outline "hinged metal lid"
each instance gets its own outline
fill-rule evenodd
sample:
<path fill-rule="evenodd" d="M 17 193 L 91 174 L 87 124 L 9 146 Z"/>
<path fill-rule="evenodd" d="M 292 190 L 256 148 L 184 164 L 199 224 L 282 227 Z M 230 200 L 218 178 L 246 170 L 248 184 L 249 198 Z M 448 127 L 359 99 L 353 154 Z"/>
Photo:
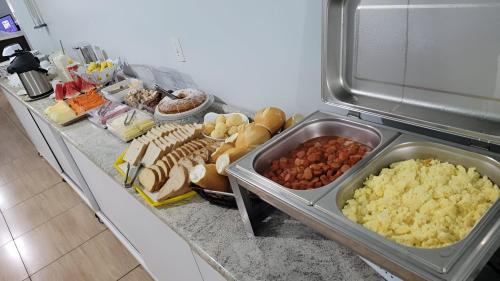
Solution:
<path fill-rule="evenodd" d="M 424 128 L 471 139 L 474 143 L 500 145 L 500 6 L 499 0 L 446 0 L 438 1 L 424 0 L 324 0 L 322 63 L 322 98 L 325 103 L 332 105 L 420 128 Z"/>

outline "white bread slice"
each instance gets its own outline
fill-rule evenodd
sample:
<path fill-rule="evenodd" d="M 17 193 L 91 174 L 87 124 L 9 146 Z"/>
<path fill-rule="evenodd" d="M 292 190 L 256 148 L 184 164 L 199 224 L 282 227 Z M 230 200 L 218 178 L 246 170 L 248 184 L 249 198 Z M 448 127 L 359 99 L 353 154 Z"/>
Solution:
<path fill-rule="evenodd" d="M 154 164 L 160 167 L 163 171 L 165 175 L 167 178 L 168 180 L 168 176 L 170 169 L 168 165 L 164 160 L 161 159 L 159 160 Z"/>
<path fill-rule="evenodd" d="M 182 157 L 186 157 L 190 155 L 191 153 L 183 146 L 180 147 L 176 150 L 180 151 L 178 152 L 184 156 Z"/>
<path fill-rule="evenodd" d="M 163 201 L 170 198 L 181 195 L 188 192 L 190 190 L 189 185 L 189 175 L 187 170 L 184 166 L 177 165 L 172 168 L 169 175 L 169 178 L 159 191 L 157 199 L 159 201 Z"/>
<path fill-rule="evenodd" d="M 168 157 L 167 156 L 169 155 L 167 154 L 166 156 L 162 157 L 161 161 L 162 159 L 166 164 L 169 169 L 169 170 L 175 165 L 172 160 Z"/>
<path fill-rule="evenodd" d="M 157 127 L 155 127 L 151 129 L 150 132 L 154 135 L 158 137 L 162 137 L 164 133 Z"/>
<path fill-rule="evenodd" d="M 198 148 L 196 149 L 201 149 L 205 147 L 205 146 L 202 142 L 198 140 L 193 140 L 195 141 L 190 142 Z"/>
<path fill-rule="evenodd" d="M 135 140 L 138 140 L 136 141 L 146 144 L 148 143 L 144 141 L 142 137 L 143 136 L 135 138 Z"/>
<path fill-rule="evenodd" d="M 196 146 L 191 143 L 193 142 L 188 142 L 190 143 L 186 143 L 185 146 L 189 151 L 191 153 L 192 153 L 197 150 L 197 147 Z"/>
<path fill-rule="evenodd" d="M 184 127 L 184 128 L 179 129 L 179 133 L 184 136 L 186 140 L 191 140 L 194 135 L 194 130 L 191 131 L 189 128 Z"/>
<path fill-rule="evenodd" d="M 178 142 L 179 145 L 183 143 L 185 141 L 183 136 L 179 134 L 179 132 L 177 131 L 175 131 L 170 134 L 174 137 L 175 137 L 175 138 Z"/>
<path fill-rule="evenodd" d="M 185 146 L 183 146 L 179 149 L 184 152 L 185 156 L 187 157 L 193 154 L 192 153 L 187 147 L 188 146 L 183 145 Z"/>
<path fill-rule="evenodd" d="M 177 165 L 178 160 L 175 156 L 170 153 L 171 154 L 167 154 L 167 156 L 166 156 L 169 161 L 167 162 L 169 163 L 171 168 L 172 168 L 176 165 Z"/>
<path fill-rule="evenodd" d="M 151 192 L 155 190 L 155 188 L 159 185 L 160 179 L 160 178 L 159 174 L 155 170 L 148 168 L 142 168 L 140 172 L 139 171 L 138 179 L 140 183 L 143 187 L 146 190 Z"/>
<path fill-rule="evenodd" d="M 123 160 L 129 163 L 134 166 L 138 165 L 143 157 L 147 149 L 147 145 L 143 143 L 138 140 L 134 139 L 131 143 L 126 152 L 123 158 Z"/>
<path fill-rule="evenodd" d="M 191 160 L 197 164 L 204 164 L 206 163 L 204 159 L 199 155 L 192 155 L 191 158 Z"/>
<path fill-rule="evenodd" d="M 193 170 L 194 165 L 193 161 L 186 157 L 184 158 L 183 158 L 177 163 L 180 165 L 184 166 L 188 171 L 189 172 L 190 172 L 192 168 Z"/>
<path fill-rule="evenodd" d="M 153 140 L 157 138 L 156 134 L 155 136 L 151 131 L 148 131 L 144 136 L 152 141 Z"/>
<path fill-rule="evenodd" d="M 201 136 L 203 128 L 203 124 L 193 124 L 193 126 L 195 130 L 195 137 L 197 137 Z"/>
<path fill-rule="evenodd" d="M 171 132 L 177 129 L 176 128 L 174 125 L 175 124 L 165 123 L 162 125 L 166 132 Z"/>
<path fill-rule="evenodd" d="M 177 151 L 177 149 L 172 151 L 168 154 L 171 155 L 178 161 L 184 157 L 181 153 Z"/>
<path fill-rule="evenodd" d="M 196 165 L 190 172 L 190 181 L 199 186 L 206 189 L 214 190 L 218 191 L 225 192 L 229 191 L 229 182 L 227 177 L 218 174 L 216 169 L 215 164 L 207 164 L 205 165 Z"/>
<path fill-rule="evenodd" d="M 208 162 L 210 158 L 210 154 L 208 150 L 209 149 L 203 148 L 201 149 L 197 151 L 196 150 L 196 154 L 202 157 L 206 163 L 207 162 Z"/>
<path fill-rule="evenodd" d="M 159 190 L 167 180 L 167 175 L 162 168 L 156 165 L 151 165 L 149 168 L 155 171 L 159 175 L 159 179 L 158 184 L 154 186 L 154 189 L 150 192 L 154 192 Z"/>
<path fill-rule="evenodd" d="M 147 167 L 153 165 L 157 160 L 163 156 L 163 152 L 161 148 L 160 148 L 153 142 L 149 144 L 144 156 L 143 155 L 142 160 L 141 162 Z"/>
<path fill-rule="evenodd" d="M 163 153 L 161 154 L 165 154 L 166 148 L 166 146 L 160 141 L 158 140 L 160 139 L 157 139 L 153 141 L 154 144 L 161 149 Z"/>
<path fill-rule="evenodd" d="M 181 142 L 181 141 L 176 138 L 173 134 L 172 132 L 171 134 L 169 134 L 166 138 L 169 142 L 173 144 L 173 146 L 171 147 L 175 148 L 179 146 L 180 146 Z"/>

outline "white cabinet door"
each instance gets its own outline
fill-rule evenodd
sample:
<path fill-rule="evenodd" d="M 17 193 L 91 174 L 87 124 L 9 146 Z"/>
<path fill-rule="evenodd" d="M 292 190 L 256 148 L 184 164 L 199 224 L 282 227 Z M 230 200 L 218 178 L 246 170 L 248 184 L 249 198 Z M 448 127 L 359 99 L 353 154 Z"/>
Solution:
<path fill-rule="evenodd" d="M 226 279 L 210 265 L 202 258 L 197 254 L 193 252 L 193 256 L 195 257 L 195 260 L 198 265 L 201 274 L 204 281 L 225 281 Z"/>
<path fill-rule="evenodd" d="M 190 248 L 188 244 L 137 200 L 121 185 L 106 174 L 73 146 L 69 145 L 69 149 L 74 158 L 102 212 L 141 255 L 147 267 L 157 280 L 166 281 L 186 280 L 191 281 L 203 281 Z"/>
<path fill-rule="evenodd" d="M 16 98 L 12 96 L 8 93 L 4 93 L 4 94 L 11 105 L 18 118 L 22 124 L 31 141 L 34 145 L 37 150 L 45 159 L 58 173 L 62 172 L 61 168 L 58 163 L 46 141 L 44 137 L 40 131 L 31 114 L 29 110 Z"/>
<path fill-rule="evenodd" d="M 30 111 L 35 121 L 52 151 L 57 160 L 61 167 L 63 172 L 79 187 L 81 191 L 84 184 L 80 175 L 78 174 L 80 173 L 71 155 L 67 149 L 65 144 L 61 136 L 56 132 L 52 128 L 47 122 L 38 116 L 34 113 Z"/>

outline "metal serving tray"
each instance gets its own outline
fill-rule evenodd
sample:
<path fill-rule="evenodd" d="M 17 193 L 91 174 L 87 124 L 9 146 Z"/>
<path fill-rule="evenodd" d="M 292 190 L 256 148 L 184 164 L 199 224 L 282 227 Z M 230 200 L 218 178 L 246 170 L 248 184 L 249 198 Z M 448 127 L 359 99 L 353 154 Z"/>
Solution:
<path fill-rule="evenodd" d="M 384 128 L 376 128 L 370 125 L 352 120 L 344 117 L 340 118 L 335 116 L 324 114 L 318 112 L 310 116 L 303 122 L 299 125 L 288 131 L 283 133 L 272 142 L 269 146 L 255 153 L 255 157 L 249 157 L 247 161 L 253 161 L 253 169 L 261 176 L 270 165 L 272 161 L 284 156 L 304 142 L 313 138 L 325 136 L 340 136 L 348 138 L 371 147 L 372 151 L 336 180 L 322 187 L 309 190 L 296 190 L 285 187 L 271 180 L 264 177 L 266 183 L 266 187 L 276 189 L 290 196 L 294 196 L 301 199 L 307 204 L 311 205 L 334 187 L 337 182 L 341 182 L 353 172 L 365 163 L 392 139 L 396 136 L 397 132 L 388 130 Z"/>
<path fill-rule="evenodd" d="M 414 157 L 427 154 L 426 150 L 401 143 L 408 142 L 428 142 L 445 144 L 448 148 L 433 144 L 425 148 L 434 152 L 436 157 L 466 166 L 474 166 L 498 184 L 500 149 L 500 40 L 498 35 L 500 3 L 494 0 L 323 0 L 322 83 L 321 96 L 324 103 L 358 118 L 337 116 L 376 128 L 393 128 L 403 134 L 397 141 L 374 152 L 342 177 L 309 198 L 300 193 L 291 192 L 258 174 L 254 168 L 260 168 L 255 157 L 269 153 L 280 154 L 281 149 L 272 147 L 286 141 L 301 125 L 283 133 L 229 167 L 230 181 L 247 233 L 253 235 L 256 227 L 269 210 L 267 204 L 255 205 L 249 200 L 249 192 L 254 193 L 266 202 L 308 225 L 324 235 L 349 247 L 364 257 L 406 280 L 467 280 L 475 277 L 500 244 L 500 214 L 498 201 L 466 238 L 448 247 L 434 250 L 414 249 L 397 244 L 350 221 L 340 213 L 339 206 L 365 178 L 367 171 L 373 172 L 406 153 Z M 322 193 L 326 195 L 311 206 L 306 203 L 314 203 Z M 399 144 L 400 148 L 391 153 L 389 149 Z M 342 191 L 342 200 L 337 202 L 337 194 Z"/>
<path fill-rule="evenodd" d="M 446 247 L 431 249 L 409 247 L 390 240 L 350 220 L 344 216 L 341 210 L 347 200 L 352 198 L 355 190 L 363 185 L 364 180 L 371 175 L 377 175 L 383 169 L 396 162 L 411 159 L 423 159 L 432 158 L 467 167 L 475 167 L 480 174 L 488 176 L 494 183 L 500 183 L 500 163 L 493 158 L 469 151 L 431 141 L 416 136 L 402 135 L 367 165 L 356 173 L 340 187 L 333 190 L 316 203 L 315 207 L 325 213 L 340 224 L 344 231 L 349 232 L 352 239 L 367 246 L 380 251 L 389 258 L 415 271 L 421 270 L 423 276 L 431 274 L 439 278 L 452 275 L 458 271 L 465 272 L 473 270 L 475 263 L 464 263 L 457 265 L 460 260 L 466 260 L 481 261 L 481 251 L 486 252 L 497 249 L 489 247 L 499 243 L 500 237 L 494 235 L 496 230 L 492 227 L 500 216 L 500 199 L 492 206 L 464 239 Z"/>

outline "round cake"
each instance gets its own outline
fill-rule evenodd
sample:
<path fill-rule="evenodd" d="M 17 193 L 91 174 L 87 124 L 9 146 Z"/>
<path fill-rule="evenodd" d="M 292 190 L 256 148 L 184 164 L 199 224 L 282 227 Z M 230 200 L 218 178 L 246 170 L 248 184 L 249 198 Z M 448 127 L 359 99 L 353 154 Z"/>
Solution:
<path fill-rule="evenodd" d="M 182 89 L 184 90 L 179 90 L 173 93 L 175 95 L 180 98 L 174 100 L 167 97 L 162 100 L 158 106 L 159 111 L 164 114 L 173 114 L 180 113 L 196 108 L 205 102 L 207 95 L 203 92 L 198 90 L 190 89 Z"/>

